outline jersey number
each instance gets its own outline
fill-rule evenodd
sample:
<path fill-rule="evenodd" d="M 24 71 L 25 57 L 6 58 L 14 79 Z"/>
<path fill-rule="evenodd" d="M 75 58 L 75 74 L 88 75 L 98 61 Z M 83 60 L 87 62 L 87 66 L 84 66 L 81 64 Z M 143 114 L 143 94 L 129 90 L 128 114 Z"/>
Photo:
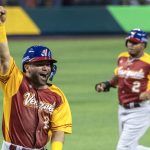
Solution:
<path fill-rule="evenodd" d="M 140 88 L 141 84 L 139 81 L 135 81 L 133 82 L 132 91 L 134 93 L 139 93 L 140 92 Z"/>

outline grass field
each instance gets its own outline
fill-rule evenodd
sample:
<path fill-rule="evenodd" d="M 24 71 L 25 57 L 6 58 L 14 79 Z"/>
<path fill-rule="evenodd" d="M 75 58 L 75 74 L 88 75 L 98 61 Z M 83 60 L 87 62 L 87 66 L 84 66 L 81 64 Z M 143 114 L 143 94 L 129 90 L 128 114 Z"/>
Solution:
<path fill-rule="evenodd" d="M 9 44 L 11 51 L 12 56 L 14 57 L 19 67 L 21 67 L 21 59 L 25 49 L 31 45 L 40 44 L 45 45 L 52 49 L 54 57 L 58 60 L 58 70 L 53 82 L 57 85 L 63 90 L 67 97 L 72 111 L 73 121 L 73 133 L 66 136 L 65 141 L 64 150 L 114 150 L 117 143 L 118 137 L 117 112 L 118 103 L 117 102 L 117 94 L 115 89 L 113 89 L 108 93 L 102 93 L 100 94 L 96 93 L 94 89 L 95 83 L 111 78 L 114 69 L 116 64 L 116 60 L 118 53 L 125 49 L 124 45 L 124 39 L 121 37 L 117 38 L 117 37 L 108 38 L 100 38 L 60 39 L 46 39 L 42 40 L 37 39 L 33 40 L 10 40 Z M 142 139 L 140 142 L 145 145 L 150 146 L 149 138 L 150 136 L 150 130 Z M 2 93 L 0 93 L 0 121 L 2 116 Z M 0 146 L 2 142 L 2 134 L 0 129 Z"/>

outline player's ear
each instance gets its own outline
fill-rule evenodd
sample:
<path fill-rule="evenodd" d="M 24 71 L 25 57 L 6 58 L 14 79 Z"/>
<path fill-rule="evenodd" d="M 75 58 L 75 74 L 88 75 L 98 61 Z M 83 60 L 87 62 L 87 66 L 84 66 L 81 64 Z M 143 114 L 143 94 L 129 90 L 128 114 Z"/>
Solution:
<path fill-rule="evenodd" d="M 25 71 L 23 72 L 27 72 L 29 69 L 30 65 L 28 64 L 24 64 L 24 69 Z"/>

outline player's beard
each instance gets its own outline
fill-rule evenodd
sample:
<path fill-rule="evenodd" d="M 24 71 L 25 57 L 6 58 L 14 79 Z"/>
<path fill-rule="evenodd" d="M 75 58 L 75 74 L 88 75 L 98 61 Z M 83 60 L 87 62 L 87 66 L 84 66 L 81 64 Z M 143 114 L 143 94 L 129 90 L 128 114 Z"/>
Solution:
<path fill-rule="evenodd" d="M 34 87 L 39 88 L 44 86 L 47 85 L 48 77 L 49 79 L 49 74 L 43 75 L 45 74 L 36 73 L 32 73 L 30 77 L 30 81 L 31 81 Z"/>
<path fill-rule="evenodd" d="M 143 54 L 142 51 L 133 49 L 128 49 L 128 51 L 129 55 L 133 58 L 138 58 Z"/>
<path fill-rule="evenodd" d="M 132 58 L 135 58 L 136 56 L 136 54 L 129 53 Z"/>

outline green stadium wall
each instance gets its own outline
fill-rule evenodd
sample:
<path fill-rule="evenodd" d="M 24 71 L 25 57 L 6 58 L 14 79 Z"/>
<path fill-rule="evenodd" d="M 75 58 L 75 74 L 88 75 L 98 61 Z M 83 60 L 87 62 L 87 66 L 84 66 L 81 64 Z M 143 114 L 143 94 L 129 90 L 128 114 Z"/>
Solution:
<path fill-rule="evenodd" d="M 9 16 L 6 26 L 8 35 L 89 35 L 94 34 L 92 35 L 107 34 L 121 34 L 125 33 L 134 28 L 140 28 L 146 31 L 146 32 L 150 32 L 150 23 L 149 19 L 150 13 L 150 6 L 108 6 L 104 7 L 100 6 L 74 6 L 70 7 L 61 7 L 39 8 L 30 8 L 23 9 L 19 7 L 7 7 Z M 14 15 L 11 15 L 13 11 Z M 21 13 L 23 15 L 18 15 Z"/>

